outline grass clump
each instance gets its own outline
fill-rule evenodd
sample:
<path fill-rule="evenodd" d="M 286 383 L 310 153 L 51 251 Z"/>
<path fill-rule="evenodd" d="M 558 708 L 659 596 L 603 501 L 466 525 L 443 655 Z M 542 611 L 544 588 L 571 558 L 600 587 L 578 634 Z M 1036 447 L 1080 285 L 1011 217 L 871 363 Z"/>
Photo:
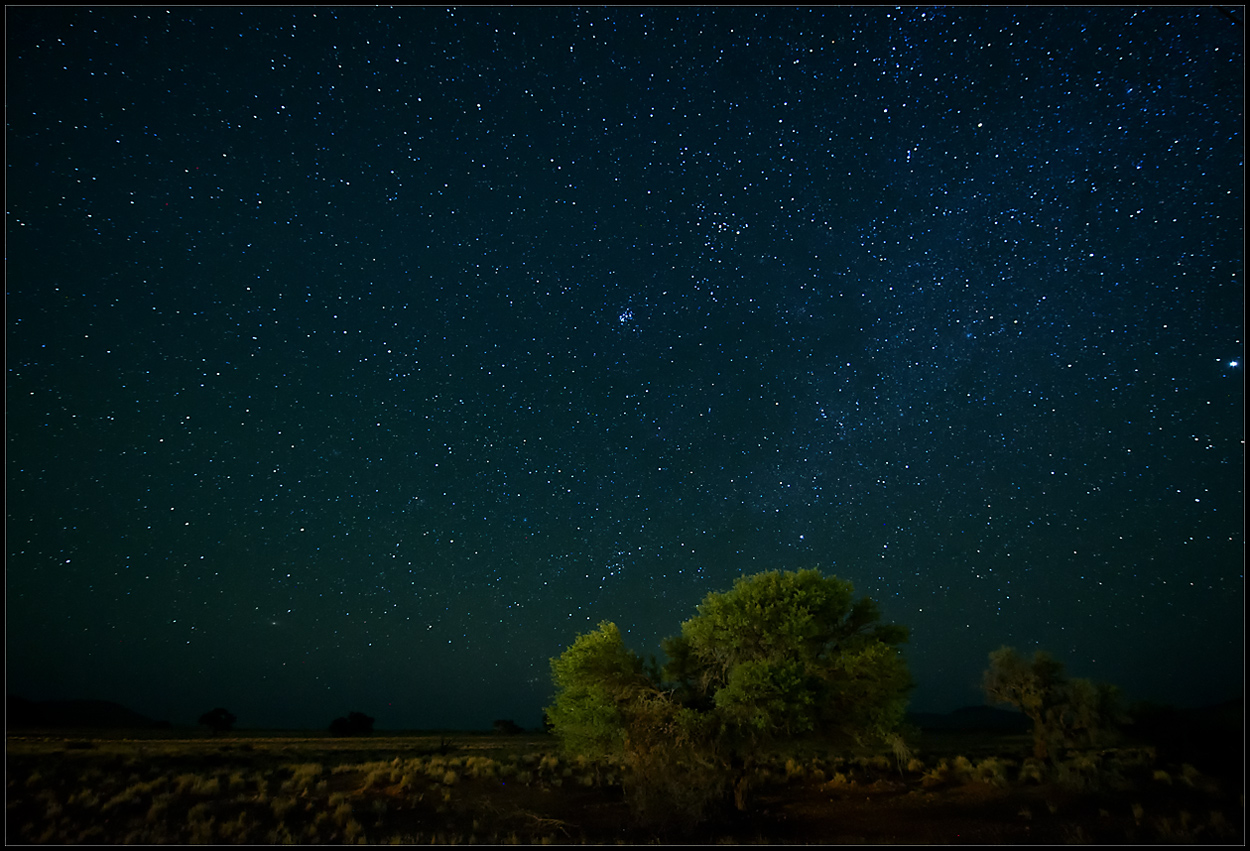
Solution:
<path fill-rule="evenodd" d="M 289 796 L 272 798 L 270 802 L 270 807 L 275 818 L 280 822 L 284 820 L 286 816 L 298 803 L 297 799 Z"/>
<path fill-rule="evenodd" d="M 922 786 L 926 789 L 930 789 L 935 788 L 949 782 L 952 778 L 952 774 L 948 760 L 943 758 L 934 766 L 923 774 L 921 781 Z"/>
<path fill-rule="evenodd" d="M 1090 790 L 1100 787 L 1100 777 L 1101 759 L 1097 753 L 1087 752 L 1073 755 L 1059 763 L 1057 767 L 1057 779 L 1059 783 L 1069 788 L 1077 790 Z"/>
<path fill-rule="evenodd" d="M 1031 757 L 1026 759 L 1021 767 L 1018 777 L 1018 782 L 1023 783 L 1028 783 L 1039 784 L 1043 783 L 1046 773 L 1046 769 L 1044 761 L 1037 758 Z"/>
<path fill-rule="evenodd" d="M 297 794 L 307 793 L 315 786 L 317 779 L 323 772 L 323 766 L 319 763 L 306 763 L 302 764 L 293 764 L 286 766 L 292 773 L 291 777 L 282 784 L 281 791 Z"/>
<path fill-rule="evenodd" d="M 989 757 L 976 764 L 972 775 L 978 780 L 999 787 L 1007 787 L 1009 783 L 1007 772 L 1012 762 L 998 757 Z"/>

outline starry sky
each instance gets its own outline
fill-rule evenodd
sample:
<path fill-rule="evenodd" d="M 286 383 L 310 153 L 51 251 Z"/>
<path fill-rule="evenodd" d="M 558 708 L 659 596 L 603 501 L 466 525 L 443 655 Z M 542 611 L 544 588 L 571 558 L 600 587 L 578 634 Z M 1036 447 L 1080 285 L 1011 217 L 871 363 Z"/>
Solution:
<path fill-rule="evenodd" d="M 617 622 L 636 651 L 652 654 L 709 593 L 759 570 L 817 567 L 850 580 L 911 631 L 912 709 L 938 712 L 978 703 L 987 654 L 1003 644 L 1052 651 L 1073 674 L 1116 683 L 1129 697 L 1195 706 L 1242 694 L 1244 678 L 1244 34 L 1239 13 L 1208 8 L 988 9 L 157 8 L 11 8 L 7 10 L 6 614 L 8 691 L 31 699 L 102 698 L 187 725 L 212 706 L 228 706 L 243 727 L 319 727 L 352 709 L 376 716 L 379 728 L 483 728 L 499 717 L 535 727 L 551 694 L 549 659 L 604 618 Z"/>

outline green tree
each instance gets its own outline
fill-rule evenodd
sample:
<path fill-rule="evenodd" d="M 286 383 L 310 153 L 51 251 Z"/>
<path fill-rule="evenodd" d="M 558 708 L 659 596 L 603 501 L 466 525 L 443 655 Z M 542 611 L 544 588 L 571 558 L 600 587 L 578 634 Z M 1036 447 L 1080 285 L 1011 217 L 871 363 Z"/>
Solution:
<path fill-rule="evenodd" d="M 593 759 L 604 759 L 623 756 L 626 737 L 627 720 L 633 708 L 648 691 L 656 691 L 644 673 L 642 661 L 625 646 L 616 624 L 604 620 L 595 631 L 580 635 L 564 653 L 551 661 L 553 679 L 556 689 L 555 701 L 546 711 L 548 720 L 567 751 Z"/>
<path fill-rule="evenodd" d="M 667 662 L 662 671 L 649 670 L 625 645 L 616 626 L 606 621 L 551 662 L 557 698 L 548 711 L 554 730 L 568 751 L 593 758 L 615 757 L 626 765 L 626 790 L 637 811 L 650 821 L 697 816 L 731 793 L 738 809 L 747 808 L 755 760 L 776 741 L 803 736 L 842 733 L 861 741 L 884 740 L 902 719 L 911 678 L 896 646 L 907 639 L 906 628 L 881 623 L 880 609 L 869 598 L 854 600 L 852 583 L 811 570 L 770 572 L 739 578 L 729 591 L 709 594 L 678 635 L 663 641 Z"/>
<path fill-rule="evenodd" d="M 1121 721 L 1119 691 L 1113 686 L 1084 679 L 1067 679 L 1063 664 L 1044 651 L 1037 651 L 1031 661 L 1020 656 L 1014 648 L 1004 646 L 989 654 L 989 666 L 983 674 L 983 688 L 990 702 L 1015 706 L 1033 721 L 1034 757 L 1056 761 L 1064 749 L 1096 747 L 1105 743 L 1114 736 Z"/>

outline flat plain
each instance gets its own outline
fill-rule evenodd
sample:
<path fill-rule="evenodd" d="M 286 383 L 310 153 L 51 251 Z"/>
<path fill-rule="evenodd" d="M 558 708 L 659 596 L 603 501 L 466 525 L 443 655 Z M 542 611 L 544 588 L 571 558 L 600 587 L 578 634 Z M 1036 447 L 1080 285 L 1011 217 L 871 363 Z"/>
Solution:
<path fill-rule="evenodd" d="M 687 830 L 636 827 L 623 789 L 621 766 L 567 758 L 547 735 L 422 734 L 335 738 L 323 734 L 246 732 L 213 736 L 197 731 L 126 733 L 59 730 L 7 736 L 6 842 L 54 844 L 108 843 L 165 844 L 388 844 L 743 843 L 1045 844 L 1054 843 L 1241 843 L 1244 835 L 1244 778 L 1213 775 L 1192 764 L 1167 762 L 1151 746 L 1130 746 L 1079 754 L 1049 769 L 1029 756 L 1029 737 L 991 734 L 924 734 L 904 760 L 887 753 L 835 753 L 809 745 L 774 754 L 755 769 L 756 805 L 749 814 L 732 813 Z"/>

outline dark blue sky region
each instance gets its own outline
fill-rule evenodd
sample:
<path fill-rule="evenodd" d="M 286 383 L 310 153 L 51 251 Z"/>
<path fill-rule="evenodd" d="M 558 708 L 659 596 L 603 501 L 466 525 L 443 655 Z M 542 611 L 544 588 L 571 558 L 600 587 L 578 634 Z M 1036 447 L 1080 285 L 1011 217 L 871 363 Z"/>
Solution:
<path fill-rule="evenodd" d="M 977 702 L 987 654 L 1003 644 L 1051 650 L 1073 673 L 1119 684 L 1129 696 L 1194 706 L 1242 693 L 1244 656 L 1244 28 L 1218 9 L 638 9 L 20 8 L 7 10 L 7 689 L 29 698 L 107 698 L 182 724 L 221 704 L 249 727 L 320 727 L 351 709 L 376 716 L 379 728 L 484 727 L 498 717 L 534 727 L 550 694 L 549 659 L 603 618 L 617 622 L 636 651 L 653 653 L 706 594 L 755 571 L 816 566 L 851 580 L 912 632 L 913 709 L 942 711 Z"/>

